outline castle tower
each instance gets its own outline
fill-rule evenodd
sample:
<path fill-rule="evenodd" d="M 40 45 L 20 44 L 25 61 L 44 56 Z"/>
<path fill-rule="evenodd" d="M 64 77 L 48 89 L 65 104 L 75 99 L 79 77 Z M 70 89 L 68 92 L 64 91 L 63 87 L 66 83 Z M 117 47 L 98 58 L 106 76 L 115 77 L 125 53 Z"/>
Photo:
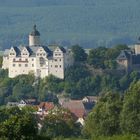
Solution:
<path fill-rule="evenodd" d="M 40 40 L 40 34 L 38 30 L 36 29 L 36 25 L 33 26 L 33 30 L 29 35 L 29 46 L 41 45 Z"/>
<path fill-rule="evenodd" d="M 136 44 L 135 45 L 135 53 L 136 55 L 140 54 L 140 37 L 138 38 L 139 42 Z"/>

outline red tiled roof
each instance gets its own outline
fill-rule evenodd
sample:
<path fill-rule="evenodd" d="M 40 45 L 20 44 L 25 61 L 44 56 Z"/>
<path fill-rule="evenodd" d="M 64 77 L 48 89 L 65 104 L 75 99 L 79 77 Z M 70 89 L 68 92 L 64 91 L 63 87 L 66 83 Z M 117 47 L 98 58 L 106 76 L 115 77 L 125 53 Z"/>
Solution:
<path fill-rule="evenodd" d="M 51 110 L 55 107 L 54 106 L 53 102 L 41 102 L 39 106 L 41 108 L 47 110 Z"/>
<path fill-rule="evenodd" d="M 86 111 L 84 105 L 81 100 L 71 100 L 67 102 L 63 102 L 65 103 L 61 106 L 65 108 L 66 108 L 72 112 L 70 113 L 73 113 L 76 117 L 81 118 L 82 118 L 86 115 Z"/>

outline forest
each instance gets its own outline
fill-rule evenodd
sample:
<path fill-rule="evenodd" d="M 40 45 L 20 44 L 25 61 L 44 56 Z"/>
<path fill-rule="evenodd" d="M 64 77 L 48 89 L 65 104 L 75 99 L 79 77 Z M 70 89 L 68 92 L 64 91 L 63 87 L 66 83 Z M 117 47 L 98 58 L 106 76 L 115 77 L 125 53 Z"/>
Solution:
<path fill-rule="evenodd" d="M 86 48 L 90 47 L 92 48 L 101 45 L 112 47 L 114 44 L 123 43 L 131 44 L 136 43 L 138 37 L 140 32 L 139 28 L 140 11 L 139 7 L 140 3 L 138 0 L 116 0 L 118 1 L 112 0 L 103 1 L 101 0 L 73 0 L 69 1 L 61 0 L 27 0 L 0 0 L 0 50 L 4 50 L 5 48 L 9 48 L 13 45 L 28 44 L 28 35 L 31 31 L 34 24 L 37 24 L 39 30 L 41 34 L 43 44 L 50 44 L 57 43 L 66 46 L 70 46 L 77 43 Z"/>

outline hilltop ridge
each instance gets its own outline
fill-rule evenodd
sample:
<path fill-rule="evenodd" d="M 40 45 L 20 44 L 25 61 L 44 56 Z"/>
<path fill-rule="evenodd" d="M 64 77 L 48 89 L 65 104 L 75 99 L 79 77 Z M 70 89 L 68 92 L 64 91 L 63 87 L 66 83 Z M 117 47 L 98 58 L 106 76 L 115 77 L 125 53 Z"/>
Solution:
<path fill-rule="evenodd" d="M 33 24 L 37 24 L 42 33 L 43 39 L 42 37 L 42 42 L 47 44 L 56 43 L 61 44 L 65 46 L 70 46 L 73 44 L 79 44 L 84 47 L 88 47 L 107 46 L 111 47 L 115 44 L 132 44 L 137 41 L 140 31 L 139 25 L 140 21 L 140 11 L 139 4 L 140 6 L 140 1 L 136 0 L 126 0 L 122 1 L 110 0 L 105 1 L 99 0 L 73 0 L 69 1 L 63 0 L 29 0 L 19 0 L 0 0 L 0 19 L 1 17 L 0 26 L 0 45 L 1 49 L 8 48 L 12 45 L 16 45 L 23 44 L 25 41 L 27 45 L 27 37 Z"/>

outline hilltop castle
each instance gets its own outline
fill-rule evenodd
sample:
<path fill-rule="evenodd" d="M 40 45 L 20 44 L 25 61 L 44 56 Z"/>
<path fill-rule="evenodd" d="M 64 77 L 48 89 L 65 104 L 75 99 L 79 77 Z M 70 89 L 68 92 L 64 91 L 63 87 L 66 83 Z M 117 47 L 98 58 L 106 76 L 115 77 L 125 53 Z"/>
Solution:
<path fill-rule="evenodd" d="M 8 69 L 8 74 L 10 78 L 13 78 L 19 75 L 25 74 L 26 75 L 30 73 L 33 73 L 36 77 L 40 77 L 43 78 L 51 74 L 59 78 L 63 79 L 64 77 L 64 73 L 66 68 L 73 64 L 73 59 L 71 51 L 62 47 L 56 45 L 54 46 L 48 47 L 41 44 L 40 39 L 40 34 L 38 30 L 36 29 L 36 25 L 34 25 L 33 30 L 29 35 L 29 45 L 27 46 L 12 47 L 9 49 L 5 50 L 3 58 L 3 64 L 2 68 L 4 69 Z"/>

